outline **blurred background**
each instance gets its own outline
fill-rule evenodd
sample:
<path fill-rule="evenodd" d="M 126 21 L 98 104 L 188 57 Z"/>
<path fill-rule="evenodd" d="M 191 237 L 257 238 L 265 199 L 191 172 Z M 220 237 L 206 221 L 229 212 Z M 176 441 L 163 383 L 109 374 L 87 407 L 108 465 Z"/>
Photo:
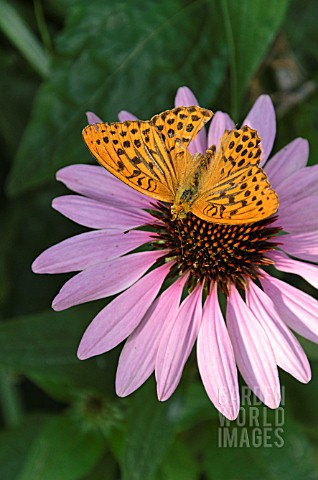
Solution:
<path fill-rule="evenodd" d="M 310 165 L 318 161 L 318 2 L 314 0 L 191 0 L 94 0 L 0 1 L 0 58 L 2 70 L 0 79 L 1 191 L 0 286 L 1 315 L 0 330 L 0 480 L 139 480 L 173 480 L 318 479 L 318 413 L 318 347 L 301 340 L 312 364 L 313 378 L 308 385 L 302 385 L 282 371 L 280 377 L 285 392 L 283 410 L 283 446 L 252 441 L 253 427 L 248 420 L 250 406 L 244 405 L 241 422 L 231 422 L 240 440 L 235 448 L 223 448 L 219 443 L 221 418 L 201 387 L 194 353 L 188 362 L 180 385 L 171 399 L 163 404 L 156 401 L 154 378 L 127 399 L 116 398 L 114 378 L 120 347 L 100 357 L 83 362 L 77 361 L 76 350 L 84 329 L 105 301 L 96 302 L 57 313 L 50 309 L 51 301 L 69 275 L 34 275 L 30 267 L 35 257 L 47 247 L 84 230 L 50 208 L 51 200 L 67 191 L 55 181 L 55 172 L 64 165 L 93 162 L 81 139 L 81 130 L 86 125 L 85 112 L 90 109 L 106 121 L 115 121 L 120 110 L 125 109 L 144 119 L 172 107 L 177 88 L 186 84 L 193 90 L 202 106 L 229 112 L 238 124 L 261 93 L 270 94 L 277 112 L 278 128 L 274 152 L 296 137 L 306 137 L 310 143 Z M 277 427 L 276 413 L 258 405 L 263 430 L 266 415 L 269 429 Z M 316 292 L 303 281 L 281 275 L 315 297 Z"/>

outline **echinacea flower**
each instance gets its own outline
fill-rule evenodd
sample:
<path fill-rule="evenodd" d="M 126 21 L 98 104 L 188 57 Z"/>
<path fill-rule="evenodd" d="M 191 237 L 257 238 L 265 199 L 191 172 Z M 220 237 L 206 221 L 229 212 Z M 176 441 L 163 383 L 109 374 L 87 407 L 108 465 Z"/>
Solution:
<path fill-rule="evenodd" d="M 269 273 L 268 266 L 273 265 L 279 271 L 298 274 L 316 288 L 318 283 L 318 218 L 316 214 L 318 167 L 306 167 L 308 156 L 308 142 L 298 137 L 268 160 L 275 137 L 275 114 L 270 98 L 263 94 L 255 103 L 243 123 L 256 130 L 261 138 L 262 154 L 261 163 L 279 197 L 279 210 L 274 216 L 253 224 L 227 225 L 206 222 L 190 213 L 184 221 L 172 221 L 169 206 L 142 195 L 121 182 L 99 166 L 75 165 L 64 168 L 57 173 L 57 179 L 77 194 L 58 197 L 53 202 L 53 208 L 77 223 L 93 230 L 65 240 L 42 253 L 33 264 L 34 273 L 80 272 L 67 281 L 53 301 L 53 308 L 58 311 L 92 300 L 118 295 L 101 310 L 88 327 L 79 345 L 78 358 L 84 359 L 107 352 L 127 339 L 120 356 L 116 379 L 116 391 L 119 396 L 127 396 L 141 386 L 155 370 L 158 398 L 166 401 L 175 390 L 180 380 L 184 366 L 196 341 L 199 371 L 207 394 L 218 410 L 231 420 L 237 417 L 240 405 L 237 368 L 252 391 L 270 408 L 276 408 L 280 402 L 278 366 L 303 383 L 310 381 L 310 367 L 305 353 L 290 329 L 318 344 L 318 302 L 310 296 Z M 213 117 L 208 133 L 203 128 L 189 147 L 190 153 L 205 152 L 208 146 L 218 145 L 225 130 L 234 128 L 234 123 L 227 114 L 220 111 Z M 189 106 L 199 104 L 187 86 L 178 90 L 175 106 Z M 127 112 L 120 112 L 120 122 L 136 118 Z M 219 295 L 225 295 L 226 315 L 220 308 Z M 91 124 L 99 122 L 99 118 L 90 113 L 87 118 Z"/>

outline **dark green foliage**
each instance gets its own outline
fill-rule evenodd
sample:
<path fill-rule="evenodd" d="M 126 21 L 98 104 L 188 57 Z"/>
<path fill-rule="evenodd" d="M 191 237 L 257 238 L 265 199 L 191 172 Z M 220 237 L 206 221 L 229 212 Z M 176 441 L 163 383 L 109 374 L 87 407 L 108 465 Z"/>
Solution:
<path fill-rule="evenodd" d="M 116 397 L 114 384 L 119 348 L 100 357 L 80 363 L 76 356 L 77 345 L 86 327 L 106 300 L 58 313 L 48 310 L 52 299 L 68 276 L 35 276 L 29 268 L 33 260 L 44 248 L 84 230 L 50 209 L 51 199 L 67 191 L 54 180 L 56 170 L 67 165 L 92 161 L 81 139 L 81 130 L 86 124 L 85 111 L 93 111 L 107 121 L 115 121 L 120 110 L 127 110 L 145 119 L 172 106 L 177 88 L 186 85 L 193 89 L 203 107 L 230 112 L 239 124 L 259 93 L 271 93 L 278 112 L 278 134 L 274 151 L 298 136 L 309 138 L 311 148 L 310 163 L 317 164 L 318 152 L 318 54 L 317 1 L 283 0 L 148 0 L 87 0 L 8 2 L 0 2 L 1 30 L 0 60 L 3 68 L 0 83 L 1 186 L 0 291 L 0 406 L 2 430 L 0 434 L 0 480 L 195 480 L 318 479 L 316 456 L 317 448 L 318 352 L 314 345 L 303 342 L 313 366 L 313 379 L 307 387 L 281 373 L 285 394 L 284 446 L 248 446 L 245 441 L 238 449 L 218 447 L 218 433 L 222 420 L 206 395 L 199 379 L 194 354 L 189 361 L 177 391 L 167 403 L 157 402 L 153 379 L 126 400 Z M 248 418 L 256 410 L 272 424 L 276 415 L 264 406 L 244 406 Z M 283 67 L 294 79 L 294 84 L 283 83 L 281 74 Z M 243 427 L 234 422 L 231 429 L 242 435 Z M 247 434 L 251 439 L 252 427 L 247 424 Z"/>

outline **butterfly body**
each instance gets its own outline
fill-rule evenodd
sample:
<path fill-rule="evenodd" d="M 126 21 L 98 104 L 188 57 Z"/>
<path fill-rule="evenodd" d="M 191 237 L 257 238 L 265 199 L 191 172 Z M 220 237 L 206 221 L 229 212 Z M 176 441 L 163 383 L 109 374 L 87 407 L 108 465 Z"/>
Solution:
<path fill-rule="evenodd" d="M 184 219 L 191 210 L 192 206 L 200 195 L 202 181 L 204 178 L 208 167 L 213 155 L 213 151 L 208 150 L 205 155 L 198 153 L 192 156 L 185 150 L 179 154 L 188 155 L 186 162 L 187 168 L 177 187 L 171 207 L 172 220 L 180 219 Z"/>
<path fill-rule="evenodd" d="M 90 151 L 100 164 L 116 177 L 136 190 L 158 200 L 171 204 L 172 219 L 184 219 L 190 211 L 207 222 L 230 224 L 252 223 L 266 218 L 276 212 L 278 207 L 278 199 L 268 180 L 265 172 L 259 166 L 262 151 L 260 145 L 261 140 L 256 131 L 247 126 L 229 131 L 225 131 L 218 149 L 213 146 L 207 150 L 205 154 L 198 153 L 191 155 L 187 147 L 202 127 L 214 115 L 211 111 L 195 106 L 191 107 L 178 107 L 155 116 L 149 121 L 134 121 L 111 123 L 100 123 L 87 126 L 83 131 L 83 138 Z"/>

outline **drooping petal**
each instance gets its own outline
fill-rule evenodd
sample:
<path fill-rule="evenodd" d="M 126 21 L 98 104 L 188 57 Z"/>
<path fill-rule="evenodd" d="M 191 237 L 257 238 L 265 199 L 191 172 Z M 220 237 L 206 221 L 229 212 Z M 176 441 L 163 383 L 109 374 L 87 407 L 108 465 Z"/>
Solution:
<path fill-rule="evenodd" d="M 236 362 L 243 377 L 249 387 L 261 401 L 271 408 L 277 408 L 280 402 L 280 390 L 278 374 L 275 357 L 267 335 L 253 313 L 245 303 L 239 294 L 236 288 L 232 285 L 227 304 L 227 323 L 228 329 L 235 355 Z"/>
<path fill-rule="evenodd" d="M 54 199 L 52 203 L 53 208 L 68 218 L 81 225 L 92 228 L 124 231 L 153 222 L 154 218 L 149 214 L 143 210 L 135 209 L 130 210 L 112 206 L 106 204 L 95 200 L 77 195 L 65 195 Z"/>
<path fill-rule="evenodd" d="M 292 259 L 283 253 L 276 250 L 267 252 L 267 256 L 275 262 L 275 268 L 281 271 L 298 275 L 304 278 L 305 280 L 316 288 L 318 288 L 318 266 L 303 262 Z"/>
<path fill-rule="evenodd" d="M 209 397 L 217 409 L 226 417 L 233 421 L 238 415 L 240 403 L 238 386 L 237 371 L 233 349 L 217 298 L 217 286 L 215 285 L 208 296 L 205 303 L 203 311 L 201 328 L 198 335 L 197 348 L 198 365 L 203 384 Z"/>
<path fill-rule="evenodd" d="M 189 356 L 197 336 L 200 327 L 202 316 L 202 285 L 198 284 L 191 294 L 187 296 L 183 302 L 175 319 L 169 319 L 170 321 L 166 323 L 161 339 L 156 360 L 155 369 L 157 384 L 157 392 L 159 400 L 163 401 L 168 399 L 172 394 L 176 388 L 180 380 L 184 366 Z"/>
<path fill-rule="evenodd" d="M 133 114 L 127 111 L 123 110 L 124 111 L 120 111 L 118 115 L 119 119 L 120 122 L 129 121 L 138 120 L 138 118 Z"/>
<path fill-rule="evenodd" d="M 314 165 L 316 166 L 302 168 L 295 172 L 283 181 L 276 189 L 279 199 L 280 205 L 286 204 L 286 206 L 293 202 L 306 198 L 310 201 L 309 197 L 313 195 L 317 194 L 318 176 L 318 165 Z"/>
<path fill-rule="evenodd" d="M 109 234 L 109 231 L 101 230 L 86 232 L 67 239 L 51 247 L 46 250 L 36 258 L 32 265 L 32 270 L 36 273 L 51 273 L 49 274 L 80 271 L 92 265 L 121 256 L 150 241 L 153 235 L 149 232 L 135 230 L 129 231 L 125 234 L 121 232 Z"/>
<path fill-rule="evenodd" d="M 129 336 L 138 325 L 158 294 L 163 282 L 173 263 L 169 262 L 153 270 L 116 298 L 102 310 L 98 314 L 89 325 L 83 336 L 78 349 L 78 358 L 82 360 L 109 351 Z"/>
<path fill-rule="evenodd" d="M 87 120 L 89 125 L 93 124 L 102 123 L 104 122 L 93 112 L 86 112 Z M 97 131 L 97 128 L 96 129 Z"/>
<path fill-rule="evenodd" d="M 162 333 L 165 327 L 166 322 L 173 322 L 177 316 L 182 292 L 187 276 L 183 275 L 166 290 L 151 306 L 136 329 L 129 337 L 120 355 L 116 378 L 116 391 L 119 396 L 123 397 L 128 395 L 141 386 L 153 372 L 155 368 L 155 361 Z"/>
<path fill-rule="evenodd" d="M 184 106 L 188 107 L 191 106 L 199 106 L 199 103 L 197 99 L 191 90 L 191 89 L 186 86 L 183 86 L 178 89 L 176 94 L 175 101 L 175 107 L 179 107 Z"/>
<path fill-rule="evenodd" d="M 281 280 L 279 280 L 263 272 L 262 271 L 263 278 L 260 279 L 264 290 L 273 302 L 277 311 L 284 322 L 292 329 L 304 337 L 318 344 L 318 301 L 307 294 Z"/>
<path fill-rule="evenodd" d="M 162 255 L 162 251 L 156 251 L 140 252 L 93 265 L 82 272 L 74 276 L 64 284 L 57 296 L 53 300 L 52 307 L 58 311 L 62 310 L 90 301 L 114 295 L 126 289 L 136 282 L 155 262 Z"/>
<path fill-rule="evenodd" d="M 265 170 L 269 178 L 271 184 L 275 189 L 287 178 L 295 172 L 306 166 L 308 160 L 309 150 L 308 141 L 302 138 L 298 138 L 289 143 L 289 144 L 279 151 L 266 163 Z"/>
<path fill-rule="evenodd" d="M 274 143 L 276 132 L 276 117 L 275 112 L 271 98 L 267 95 L 261 95 L 256 101 L 242 124 L 243 126 L 247 125 L 256 130 L 261 138 L 262 155 L 260 165 L 263 165 L 266 161 L 272 149 Z"/>
<path fill-rule="evenodd" d="M 287 234 L 279 237 L 279 247 L 289 254 L 297 258 L 314 262 L 318 262 L 318 230 L 313 232 L 296 234 Z"/>
<path fill-rule="evenodd" d="M 286 325 L 281 319 L 278 314 L 271 299 L 256 285 L 251 281 L 246 292 L 246 302 L 247 304 L 261 324 L 267 335 L 270 341 L 278 366 L 293 376 L 301 382 L 308 383 L 311 377 L 311 372 L 309 363 L 305 353 L 297 340 Z"/>
<path fill-rule="evenodd" d="M 233 121 L 228 114 L 221 111 L 217 111 L 211 121 L 210 128 L 209 126 L 207 145 L 209 149 L 214 144 L 218 150 L 220 141 L 223 134 L 224 134 L 225 130 L 229 130 L 234 129 L 235 125 Z"/>
<path fill-rule="evenodd" d="M 184 107 L 193 106 L 197 106 L 199 105 L 198 101 L 191 90 L 185 86 L 179 88 L 176 95 L 175 100 L 175 107 L 186 106 Z M 200 153 L 205 153 L 207 148 L 207 140 L 206 131 L 204 127 L 203 127 L 191 143 L 190 143 L 188 148 L 191 154 Z"/>
<path fill-rule="evenodd" d="M 297 233 L 318 231 L 318 217 L 317 213 L 318 195 L 314 195 L 291 203 L 284 203 L 279 206 L 278 219 L 271 225 L 276 226 L 280 226 L 285 231 L 289 233 Z"/>
<path fill-rule="evenodd" d="M 149 208 L 152 199 L 136 191 L 132 188 L 122 182 L 108 172 L 105 168 L 98 166 L 80 164 L 65 167 L 59 170 L 56 175 L 57 180 L 62 182 L 71 190 L 93 199 L 107 203 L 108 205 L 119 206 L 132 207 Z"/>

